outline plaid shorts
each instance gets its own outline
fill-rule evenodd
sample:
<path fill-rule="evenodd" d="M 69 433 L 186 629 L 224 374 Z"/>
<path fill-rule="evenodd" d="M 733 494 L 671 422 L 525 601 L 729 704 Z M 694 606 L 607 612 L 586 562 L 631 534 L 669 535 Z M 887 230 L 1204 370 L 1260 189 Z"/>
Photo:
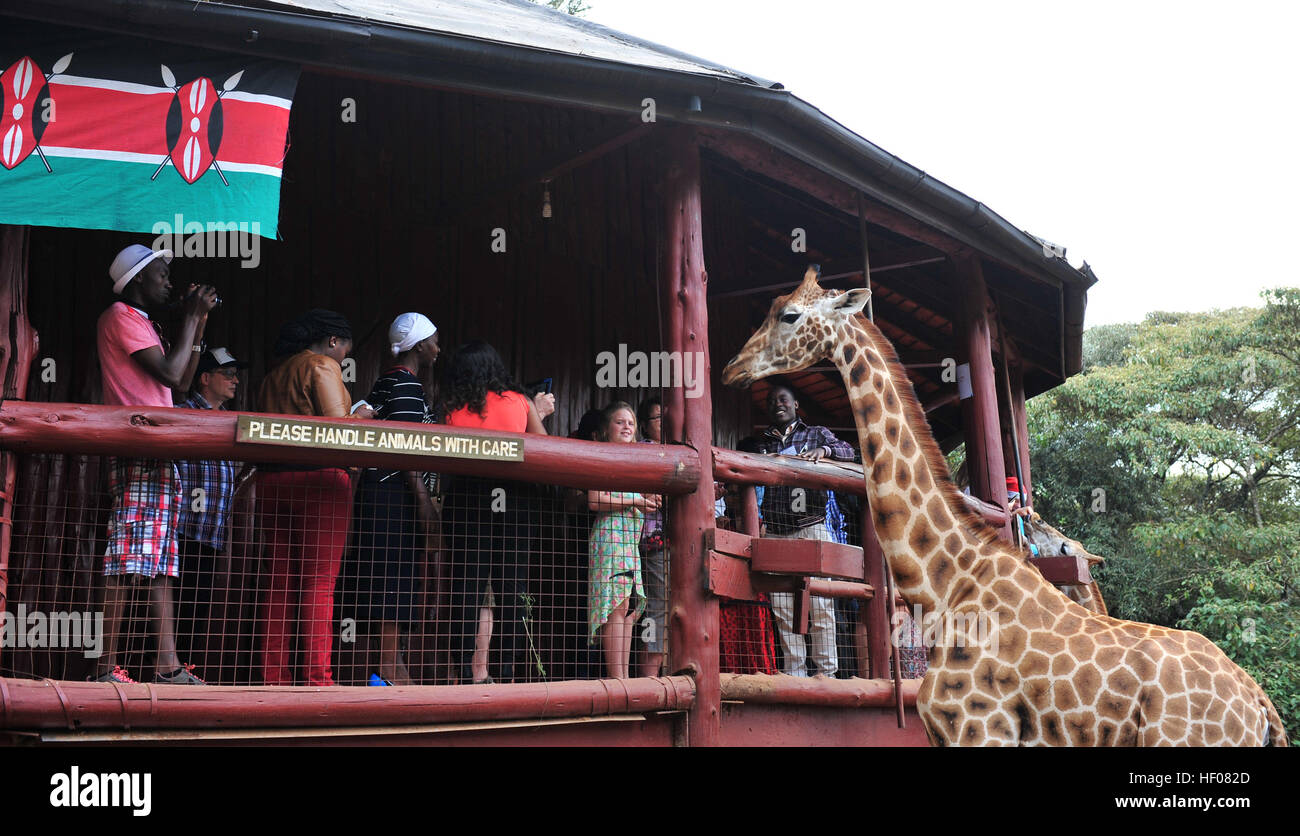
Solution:
<path fill-rule="evenodd" d="M 179 577 L 177 529 L 179 510 L 183 500 L 181 483 L 175 465 L 172 461 L 110 457 L 109 488 L 114 503 L 108 526 L 108 541 L 104 564 L 104 574 L 110 576 L 133 574 L 153 578 L 160 574 Z"/>

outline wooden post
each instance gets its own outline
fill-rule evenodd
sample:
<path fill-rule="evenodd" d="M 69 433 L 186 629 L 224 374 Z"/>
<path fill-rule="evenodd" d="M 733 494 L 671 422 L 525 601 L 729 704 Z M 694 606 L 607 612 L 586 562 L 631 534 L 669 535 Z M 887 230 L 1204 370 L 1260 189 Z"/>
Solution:
<path fill-rule="evenodd" d="M 892 588 L 888 581 L 888 568 L 874 526 L 869 507 L 861 515 L 861 536 L 864 555 L 866 581 L 875 588 L 877 594 L 858 609 L 861 613 L 865 608 L 870 678 L 883 679 L 889 677 L 890 639 L 891 628 L 888 601 Z"/>
<path fill-rule="evenodd" d="M 27 249 L 30 231 L 24 226 L 0 225 L 0 370 L 2 374 L 0 399 L 24 398 L 31 366 L 37 350 L 37 338 L 26 317 L 26 299 L 28 282 Z M 17 482 L 17 457 L 14 452 L 0 452 L 0 612 L 8 611 L 8 595 L 7 584 L 13 528 Z"/>
<path fill-rule="evenodd" d="M 1006 471 L 1002 448 L 997 389 L 991 349 L 991 332 L 988 314 L 989 299 L 978 256 L 965 256 L 955 260 L 960 293 L 957 320 L 960 348 L 968 365 L 971 396 L 962 400 L 963 431 L 966 443 L 966 455 L 971 490 L 974 495 L 1001 508 L 1006 506 Z M 1010 527 L 1004 525 L 1003 536 L 1010 539 Z"/>
<path fill-rule="evenodd" d="M 703 381 L 694 381 L 696 397 L 687 397 L 680 380 L 665 392 L 667 437 L 701 453 L 697 487 L 693 494 L 672 497 L 666 502 L 665 525 L 672 554 L 669 582 L 669 670 L 674 673 L 689 672 L 696 681 L 697 698 L 689 713 L 686 740 L 688 746 L 717 746 L 720 738 L 719 601 L 708 592 L 708 552 L 706 537 L 714 527 L 710 370 L 706 366 Z M 664 222 L 662 226 L 661 290 L 668 329 L 667 348 L 682 359 L 682 369 L 698 368 L 686 359 L 701 351 L 708 361 L 707 282 L 703 256 L 699 145 L 689 127 L 667 126 L 662 166 Z"/>
<path fill-rule="evenodd" d="M 1032 504 L 1032 483 L 1030 461 L 1029 434 L 1027 424 L 1027 411 L 1022 368 L 1013 364 L 1010 368 L 1011 404 L 1011 418 L 1016 429 L 1020 457 L 1021 477 L 1021 488 L 1026 504 Z"/>
<path fill-rule="evenodd" d="M 758 506 L 755 485 L 742 485 L 740 489 L 740 523 L 739 528 L 741 532 L 752 537 L 757 537 L 761 535 L 761 520 Z"/>

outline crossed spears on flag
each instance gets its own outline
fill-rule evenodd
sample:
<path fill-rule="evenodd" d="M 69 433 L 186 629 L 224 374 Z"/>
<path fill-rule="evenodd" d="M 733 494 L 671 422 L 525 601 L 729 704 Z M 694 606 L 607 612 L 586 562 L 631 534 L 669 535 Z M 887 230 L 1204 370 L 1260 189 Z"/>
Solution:
<path fill-rule="evenodd" d="M 16 166 L 25 156 L 22 147 L 24 139 L 22 117 L 27 115 L 27 124 L 32 133 L 34 145 L 33 150 L 37 153 L 48 173 L 52 173 L 52 169 L 39 144 L 35 137 L 35 100 L 28 102 L 34 113 L 27 114 L 23 103 L 31 92 L 32 69 L 37 66 L 29 57 L 25 57 L 3 74 L 13 73 L 13 90 L 16 101 L 11 112 L 13 123 L 5 135 L 3 142 L 3 163 L 7 169 Z M 51 78 L 66 71 L 75 53 L 69 53 L 57 61 L 49 74 L 44 74 L 46 86 Z"/>
<path fill-rule="evenodd" d="M 216 94 L 219 101 L 225 93 L 235 90 L 245 71 L 240 70 L 229 77 L 222 85 L 223 89 Z M 161 74 L 165 85 L 172 88 L 174 94 L 178 95 L 181 88 L 177 83 L 174 75 L 167 65 L 160 64 Z M 191 90 L 191 110 L 197 113 L 202 110 L 204 89 L 201 87 Z M 150 178 L 153 182 L 169 161 L 175 165 L 172 155 L 175 149 L 174 145 Z M 211 166 L 216 170 L 224 185 L 228 188 L 229 184 L 215 157 L 216 148 L 213 148 Z M 192 131 L 197 133 L 198 117 L 192 119 Z M 197 174 L 192 178 L 184 177 L 189 183 L 198 178 Z M 200 78 L 198 82 L 207 82 L 206 78 Z M 187 166 L 189 161 L 187 156 Z"/>

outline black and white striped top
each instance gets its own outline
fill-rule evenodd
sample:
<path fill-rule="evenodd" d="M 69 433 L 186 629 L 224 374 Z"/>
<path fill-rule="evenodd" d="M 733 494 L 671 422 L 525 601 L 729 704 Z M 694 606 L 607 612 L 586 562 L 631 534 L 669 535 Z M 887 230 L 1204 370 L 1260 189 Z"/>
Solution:
<path fill-rule="evenodd" d="M 367 400 L 376 411 L 376 419 L 412 422 L 417 423 L 428 422 L 429 408 L 425 399 L 424 389 L 418 378 L 408 368 L 397 366 L 387 370 L 376 382 Z M 401 471 L 375 471 L 371 478 L 387 480 Z"/>

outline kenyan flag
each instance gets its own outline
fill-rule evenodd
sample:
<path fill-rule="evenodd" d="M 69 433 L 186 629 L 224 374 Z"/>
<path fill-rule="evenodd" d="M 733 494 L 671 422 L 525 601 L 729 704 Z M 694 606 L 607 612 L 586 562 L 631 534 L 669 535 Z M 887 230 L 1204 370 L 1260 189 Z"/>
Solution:
<path fill-rule="evenodd" d="M 295 66 L 149 41 L 27 23 L 8 26 L 0 34 L 0 223 L 155 232 L 155 225 L 180 215 L 198 223 L 257 224 L 263 236 L 275 238 L 288 122 L 298 71 Z"/>

